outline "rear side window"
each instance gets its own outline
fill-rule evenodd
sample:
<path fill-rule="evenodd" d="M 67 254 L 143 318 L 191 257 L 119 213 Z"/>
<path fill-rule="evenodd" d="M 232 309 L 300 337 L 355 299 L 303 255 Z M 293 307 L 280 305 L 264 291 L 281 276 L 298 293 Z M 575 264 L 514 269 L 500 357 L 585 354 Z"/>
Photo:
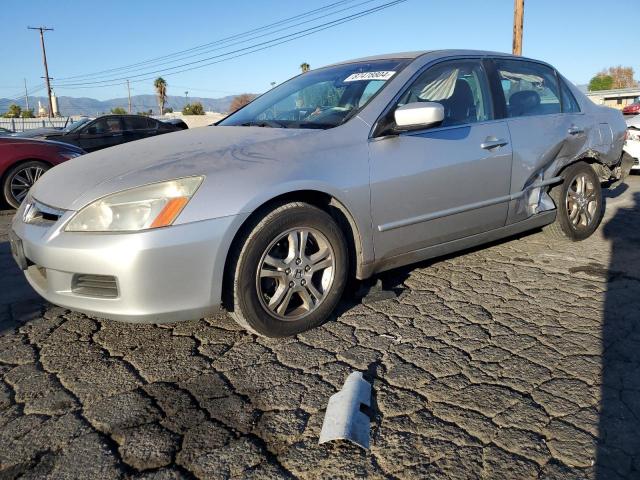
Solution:
<path fill-rule="evenodd" d="M 576 113 L 580 112 L 580 108 L 574 96 L 565 82 L 561 80 L 561 92 L 562 98 L 563 112 L 568 113 Z"/>
<path fill-rule="evenodd" d="M 145 130 L 149 128 L 149 122 L 147 118 L 141 117 L 123 117 L 124 125 L 126 130 Z"/>
<path fill-rule="evenodd" d="M 498 59 L 496 63 L 498 73 L 505 99 L 508 117 L 514 117 L 555 114 L 561 112 L 560 96 L 555 72 L 547 66 L 531 62 L 514 60 L 504 60 Z"/>

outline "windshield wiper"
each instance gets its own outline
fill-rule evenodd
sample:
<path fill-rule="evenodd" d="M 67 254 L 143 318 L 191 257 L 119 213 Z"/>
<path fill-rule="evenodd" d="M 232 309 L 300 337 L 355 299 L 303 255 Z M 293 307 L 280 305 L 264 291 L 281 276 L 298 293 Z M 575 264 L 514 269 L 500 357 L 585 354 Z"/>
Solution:
<path fill-rule="evenodd" d="M 269 128 L 280 127 L 285 128 L 288 126 L 284 124 L 273 120 L 264 120 L 266 121 L 252 122 L 254 121 L 246 122 L 239 125 L 242 126 L 246 126 L 265 127 Z"/>

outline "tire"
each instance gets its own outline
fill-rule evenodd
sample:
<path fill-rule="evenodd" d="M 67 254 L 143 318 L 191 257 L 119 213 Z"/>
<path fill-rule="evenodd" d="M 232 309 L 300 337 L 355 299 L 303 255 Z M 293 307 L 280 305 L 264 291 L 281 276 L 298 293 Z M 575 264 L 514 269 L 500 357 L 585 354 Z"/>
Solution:
<path fill-rule="evenodd" d="M 557 209 L 557 214 L 555 222 L 547 226 L 543 230 L 547 236 L 556 239 L 574 241 L 580 241 L 590 237 L 600 224 L 604 213 L 604 202 L 599 177 L 591 166 L 584 162 L 578 162 L 567 167 L 562 173 L 562 177 L 565 179 L 563 183 L 552 188 L 549 194 L 555 202 Z"/>
<path fill-rule="evenodd" d="M 297 334 L 315 327 L 325 322 L 337 305 L 343 293 L 348 275 L 348 251 L 344 235 L 337 223 L 328 213 L 310 204 L 295 202 L 281 205 L 272 210 L 245 230 L 245 236 L 231 253 L 233 261 L 226 274 L 234 276 L 225 283 L 233 286 L 232 299 L 226 302 L 232 316 L 241 326 L 259 335 L 269 337 L 283 337 Z M 295 244 L 306 245 L 302 250 Z"/>
<path fill-rule="evenodd" d="M 39 161 L 28 161 L 16 165 L 9 169 L 4 177 L 3 186 L 3 192 L 5 200 L 12 208 L 18 208 L 26 196 L 29 190 L 35 181 L 51 167 L 46 163 Z"/>

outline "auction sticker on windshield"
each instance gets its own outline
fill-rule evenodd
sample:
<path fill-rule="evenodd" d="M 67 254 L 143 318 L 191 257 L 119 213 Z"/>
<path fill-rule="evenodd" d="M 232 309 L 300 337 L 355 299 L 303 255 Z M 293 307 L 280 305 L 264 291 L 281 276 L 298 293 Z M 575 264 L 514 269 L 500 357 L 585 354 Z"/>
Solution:
<path fill-rule="evenodd" d="M 344 82 L 362 81 L 377 80 L 381 80 L 385 81 L 391 78 L 396 72 L 394 71 L 373 71 L 371 72 L 353 73 L 344 80 Z"/>

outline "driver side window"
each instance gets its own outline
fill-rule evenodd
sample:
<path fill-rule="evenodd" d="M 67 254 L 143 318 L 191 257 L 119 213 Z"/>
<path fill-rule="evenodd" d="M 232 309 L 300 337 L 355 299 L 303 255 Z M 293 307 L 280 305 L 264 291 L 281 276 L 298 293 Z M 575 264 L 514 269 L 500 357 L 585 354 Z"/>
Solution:
<path fill-rule="evenodd" d="M 120 120 L 115 117 L 109 117 L 105 118 L 99 119 L 88 125 L 84 133 L 92 134 L 96 134 L 115 133 L 121 131 Z"/>
<path fill-rule="evenodd" d="M 427 69 L 417 79 L 401 97 L 397 106 L 418 102 L 438 102 L 444 107 L 444 119 L 440 126 L 462 125 L 490 120 L 493 118 L 488 82 L 480 60 L 463 60 L 446 62 Z"/>

